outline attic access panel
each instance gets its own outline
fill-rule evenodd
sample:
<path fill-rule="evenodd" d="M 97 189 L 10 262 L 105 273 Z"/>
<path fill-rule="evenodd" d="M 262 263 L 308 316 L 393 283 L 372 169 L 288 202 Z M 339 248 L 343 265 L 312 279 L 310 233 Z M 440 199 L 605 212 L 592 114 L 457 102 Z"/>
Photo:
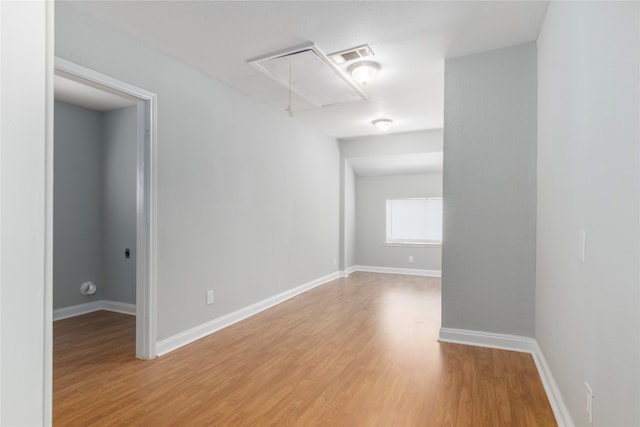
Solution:
<path fill-rule="evenodd" d="M 249 63 L 268 76 L 289 89 L 289 81 L 291 77 L 291 91 L 311 103 L 319 107 L 356 102 L 367 100 L 366 95 L 353 83 L 338 70 L 315 45 L 310 45 L 250 61 Z"/>

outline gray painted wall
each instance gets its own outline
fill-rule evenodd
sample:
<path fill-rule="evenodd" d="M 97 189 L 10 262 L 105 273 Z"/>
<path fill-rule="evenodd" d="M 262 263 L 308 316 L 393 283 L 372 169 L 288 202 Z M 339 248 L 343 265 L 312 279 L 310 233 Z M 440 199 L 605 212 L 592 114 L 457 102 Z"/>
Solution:
<path fill-rule="evenodd" d="M 587 425 L 584 407 L 584 383 L 589 382 L 594 394 L 593 426 L 640 426 L 640 206 L 639 117 L 640 72 L 639 3 L 593 2 L 551 2 L 538 41 L 538 185 L 537 230 L 536 337 L 576 425 Z M 578 260 L 578 233 L 581 229 L 587 232 L 587 263 Z"/>
<path fill-rule="evenodd" d="M 344 200 L 345 206 L 344 217 L 345 229 L 344 250 L 345 256 L 344 265 L 344 269 L 347 269 L 355 265 L 355 246 L 356 224 L 356 178 L 353 170 L 348 161 L 343 159 L 345 171 Z"/>
<path fill-rule="evenodd" d="M 422 131 L 396 134 L 367 136 L 340 140 L 341 155 L 347 166 L 343 174 L 344 194 L 345 198 L 353 201 L 353 208 L 344 210 L 342 221 L 346 223 L 346 231 L 351 223 L 353 232 L 346 235 L 345 246 L 348 254 L 351 249 L 352 262 L 346 268 L 355 265 L 363 265 L 385 267 L 426 269 L 441 270 L 441 247 L 420 248 L 388 247 L 383 246 L 386 230 L 386 199 L 394 197 L 413 197 L 442 196 L 442 173 L 412 173 L 400 168 L 391 173 L 386 168 L 378 172 L 383 176 L 360 177 L 355 175 L 350 164 L 350 160 L 377 159 L 393 162 L 396 156 L 441 152 L 443 144 L 443 129 Z M 414 263 L 408 264 L 408 255 L 414 255 Z"/>
<path fill-rule="evenodd" d="M 120 32 L 66 3 L 56 2 L 56 51 L 57 55 L 158 94 L 158 339 L 164 339 L 256 302 L 336 271 L 333 260 L 339 256 L 340 180 L 340 159 L 336 140 L 312 129 L 283 113 L 275 112 L 196 70 Z M 216 301 L 213 305 L 206 305 L 206 289 L 214 289 Z"/>
<path fill-rule="evenodd" d="M 519 46 L 447 60 L 445 67 L 444 179 L 443 184 L 444 216 L 442 298 L 442 327 L 534 337 L 534 327 L 536 172 L 536 51 L 535 42 Z"/>
<path fill-rule="evenodd" d="M 410 268 L 436 270 L 441 270 L 441 250 L 440 246 L 432 247 L 403 247 L 383 246 L 386 238 L 386 199 L 393 198 L 433 197 L 442 196 L 442 173 L 429 174 L 407 175 L 368 177 L 356 177 L 356 244 L 355 256 L 357 265 L 402 268 Z M 409 263 L 409 255 L 414 256 L 414 263 Z"/>
<path fill-rule="evenodd" d="M 137 205 L 136 201 L 137 143 L 137 106 L 125 108 L 103 113 L 103 140 L 101 156 L 103 175 L 102 181 L 103 235 L 104 277 L 105 285 L 104 296 L 106 300 L 135 304 L 136 300 L 136 215 Z M 130 248 L 130 258 L 126 260 L 124 253 L 126 248 Z"/>
<path fill-rule="evenodd" d="M 66 307 L 102 299 L 119 302 L 135 304 L 136 271 L 135 267 L 136 241 L 136 159 L 137 113 L 136 106 L 104 113 L 90 110 L 56 100 L 54 123 L 54 244 L 53 287 L 54 309 Z M 80 285 L 88 279 L 97 284 L 97 291 L 94 295 L 84 296 L 79 291 Z M 131 259 L 125 259 L 124 253 L 125 248 L 131 248 Z"/>
<path fill-rule="evenodd" d="M 54 110 L 54 220 L 53 243 L 53 305 L 54 309 L 80 304 L 102 299 L 104 294 L 103 249 L 102 244 L 101 173 L 102 115 L 98 112 L 62 102 L 55 102 Z M 80 285 L 87 280 L 95 281 L 98 291 L 92 296 L 85 296 L 80 293 Z"/>

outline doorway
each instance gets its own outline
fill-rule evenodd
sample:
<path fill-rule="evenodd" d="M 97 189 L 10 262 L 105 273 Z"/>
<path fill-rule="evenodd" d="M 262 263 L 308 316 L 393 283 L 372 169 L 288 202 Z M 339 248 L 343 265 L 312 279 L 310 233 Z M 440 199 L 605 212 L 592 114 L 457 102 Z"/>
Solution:
<path fill-rule="evenodd" d="M 135 221 L 131 221 L 130 232 L 135 235 L 131 238 L 134 243 L 121 248 L 121 258 L 129 262 L 131 282 L 135 281 L 135 289 L 126 289 L 114 290 L 121 295 L 116 299 L 126 301 L 117 307 L 125 312 L 128 307 L 136 316 L 136 357 L 143 359 L 151 359 L 156 357 L 156 276 L 155 272 L 156 260 L 156 110 L 157 98 L 155 94 L 61 58 L 55 58 L 55 78 L 86 89 L 84 95 L 80 92 L 79 97 L 90 97 L 89 92 L 96 90 L 124 101 L 121 111 L 116 108 L 115 113 L 109 117 L 110 122 L 128 121 L 133 134 L 125 157 L 133 157 L 135 164 L 131 164 L 132 182 L 127 183 L 131 203 L 130 210 L 135 217 Z M 94 291 L 89 283 L 83 282 L 77 291 L 84 293 Z M 126 264 L 121 264 L 114 275 L 128 274 Z M 109 233 L 110 241 L 106 244 L 112 244 L 113 237 L 109 228 L 113 226 L 112 220 L 104 230 Z M 122 183 L 117 184 L 117 172 L 110 174 L 116 178 L 111 185 L 123 188 Z M 105 201 L 110 209 L 114 201 L 107 194 Z M 121 262 L 112 258 L 105 257 L 108 263 Z M 54 207 L 58 200 L 54 192 Z M 135 302 L 135 306 L 126 302 L 127 300 Z M 123 280 L 120 276 L 114 280 Z M 120 150 L 119 157 L 124 155 Z"/>

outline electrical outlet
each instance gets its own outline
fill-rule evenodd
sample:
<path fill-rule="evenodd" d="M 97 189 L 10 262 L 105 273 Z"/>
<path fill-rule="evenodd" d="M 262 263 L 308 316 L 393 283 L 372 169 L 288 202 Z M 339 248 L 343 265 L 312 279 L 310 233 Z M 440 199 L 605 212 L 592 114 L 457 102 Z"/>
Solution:
<path fill-rule="evenodd" d="M 409 256 L 408 258 L 408 262 L 411 263 L 415 262 L 414 261 L 414 256 Z"/>
<path fill-rule="evenodd" d="M 585 395 L 586 405 L 587 419 L 589 424 L 593 424 L 593 395 L 592 390 L 588 383 L 584 382 L 585 388 Z"/>
<path fill-rule="evenodd" d="M 207 300 L 206 300 L 208 305 L 214 303 L 214 291 L 212 290 L 208 290 L 206 294 L 207 298 Z"/>

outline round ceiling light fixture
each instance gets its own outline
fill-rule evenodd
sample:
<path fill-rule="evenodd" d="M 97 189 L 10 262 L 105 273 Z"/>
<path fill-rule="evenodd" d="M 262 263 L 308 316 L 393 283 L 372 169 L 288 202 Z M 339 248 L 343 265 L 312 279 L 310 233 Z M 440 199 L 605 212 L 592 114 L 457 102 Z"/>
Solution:
<path fill-rule="evenodd" d="M 380 67 L 377 63 L 370 61 L 365 61 L 356 63 L 348 67 L 348 71 L 354 80 L 359 83 L 363 85 L 372 80 L 379 71 Z"/>
<path fill-rule="evenodd" d="M 378 130 L 385 131 L 389 130 L 393 122 L 392 120 L 387 118 L 382 118 L 384 119 L 377 119 L 372 121 L 372 123 Z"/>

